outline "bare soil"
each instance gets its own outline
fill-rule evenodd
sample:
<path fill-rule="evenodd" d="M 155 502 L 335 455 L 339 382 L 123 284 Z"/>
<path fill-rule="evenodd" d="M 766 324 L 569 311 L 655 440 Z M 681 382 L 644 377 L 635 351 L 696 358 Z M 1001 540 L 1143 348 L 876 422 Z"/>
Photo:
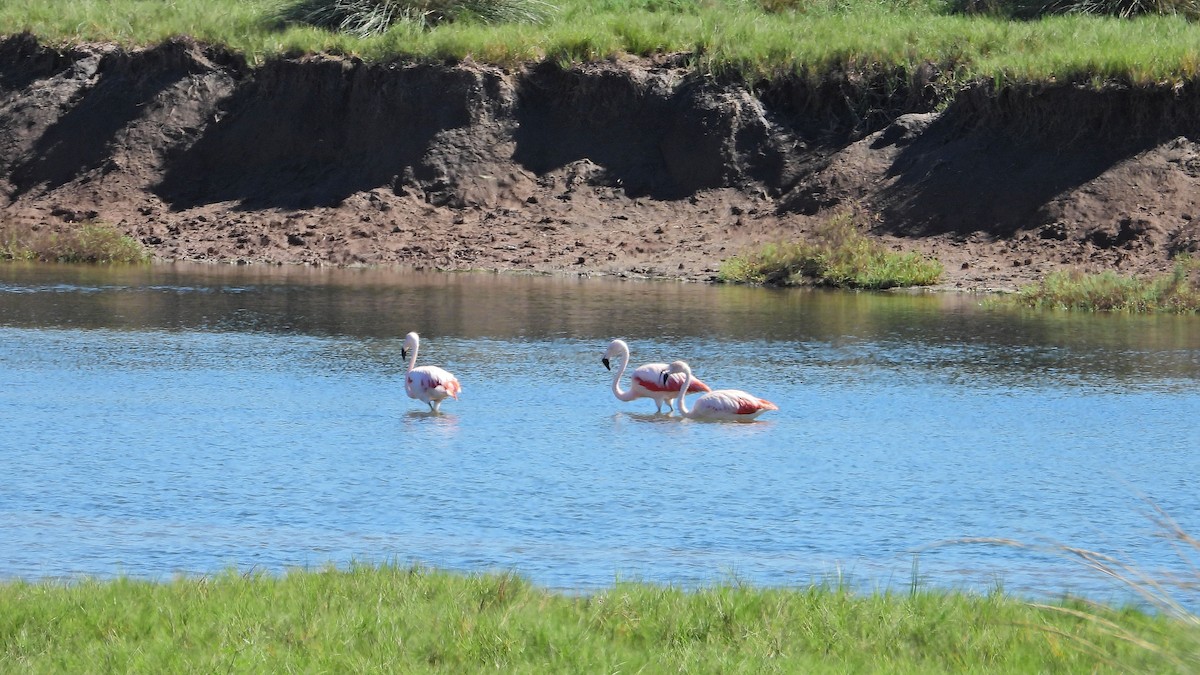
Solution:
<path fill-rule="evenodd" d="M 834 213 L 851 208 L 868 223 L 870 233 L 895 249 L 924 251 L 945 265 L 944 287 L 968 290 L 1013 289 L 1062 268 L 1146 275 L 1167 272 L 1177 254 L 1200 251 L 1200 98 L 1194 88 L 1086 88 L 1063 84 L 944 92 L 933 68 L 896 79 L 843 73 L 817 84 L 788 79 L 747 84 L 686 71 L 670 59 L 593 63 L 566 70 L 542 63 L 515 72 L 471 63 L 366 63 L 327 56 L 284 59 L 251 68 L 236 55 L 180 38 L 143 51 L 98 44 L 51 49 L 27 34 L 0 38 L 0 221 L 56 229 L 89 219 L 111 223 L 145 243 L 158 259 L 259 264 L 379 265 L 641 276 L 711 281 L 723 259 L 774 242 L 803 238 Z"/>

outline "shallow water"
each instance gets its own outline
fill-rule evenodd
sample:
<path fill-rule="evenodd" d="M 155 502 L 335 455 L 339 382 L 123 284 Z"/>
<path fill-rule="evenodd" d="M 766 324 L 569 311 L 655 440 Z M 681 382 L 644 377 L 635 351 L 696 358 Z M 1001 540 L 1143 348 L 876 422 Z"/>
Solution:
<path fill-rule="evenodd" d="M 838 577 L 864 588 L 908 585 L 915 573 L 927 585 L 1052 595 L 1068 591 L 1108 597 L 1122 592 L 1075 563 L 1008 547 L 937 543 L 967 537 L 1011 538 L 1034 544 L 1065 543 L 1120 555 L 1157 574 L 1189 571 L 1147 515 L 1152 502 L 1193 533 L 1200 532 L 1195 476 L 1200 475 L 1200 319 L 1025 313 L 983 308 L 973 296 L 848 294 L 609 280 L 370 271 L 179 266 L 128 270 L 0 266 L 0 542 L 0 578 L 127 574 L 155 579 L 235 568 L 274 571 L 355 561 L 418 563 L 461 571 L 512 570 L 552 588 L 587 590 L 627 579 L 692 586 L 737 579 L 760 585 L 797 585 Z M 702 423 L 655 415 L 653 402 L 617 402 L 599 357 L 613 336 L 630 341 L 634 364 L 685 358 L 711 386 L 745 388 L 781 406 L 753 424 Z M 456 372 L 465 390 L 436 417 L 403 394 L 402 336 L 411 329 L 422 333 L 420 361 Z"/>

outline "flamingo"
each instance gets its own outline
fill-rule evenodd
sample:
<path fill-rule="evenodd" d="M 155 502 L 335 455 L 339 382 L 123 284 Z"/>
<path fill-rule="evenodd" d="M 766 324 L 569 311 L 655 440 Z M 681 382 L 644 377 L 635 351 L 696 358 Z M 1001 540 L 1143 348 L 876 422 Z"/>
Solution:
<path fill-rule="evenodd" d="M 405 336 L 404 345 L 401 352 L 402 359 L 408 359 L 408 368 L 405 380 L 406 393 L 410 398 L 422 400 L 429 405 L 433 413 L 440 412 L 440 403 L 449 396 L 457 400 L 461 385 L 455 376 L 442 368 L 434 366 L 415 367 L 419 346 L 419 335 L 415 332 L 410 332 Z"/>
<path fill-rule="evenodd" d="M 771 402 L 752 395 L 744 391 L 732 389 L 715 390 L 704 394 L 696 401 L 693 409 L 689 410 L 686 405 L 687 384 L 691 384 L 693 377 L 689 365 L 683 361 L 676 361 L 670 364 L 662 376 L 664 386 L 670 377 L 682 373 L 686 384 L 680 385 L 677 397 L 677 406 L 681 415 L 686 418 L 715 420 L 751 421 L 767 410 L 778 410 L 778 406 Z"/>
<path fill-rule="evenodd" d="M 628 345 L 623 340 L 615 339 L 609 345 L 602 359 L 602 363 L 607 369 L 612 370 L 610 360 L 616 358 L 621 360 L 620 366 L 613 379 L 612 390 L 618 400 L 626 402 L 641 398 L 649 398 L 655 401 L 658 413 L 662 413 L 662 405 L 666 403 L 668 414 L 672 409 L 671 400 L 684 382 L 684 377 L 680 375 L 665 380 L 667 365 L 663 363 L 651 363 L 640 366 L 633 372 L 630 389 L 626 392 L 620 388 L 620 381 L 630 361 L 630 351 Z M 708 392 L 711 388 L 696 378 L 690 383 L 688 393 Z"/>

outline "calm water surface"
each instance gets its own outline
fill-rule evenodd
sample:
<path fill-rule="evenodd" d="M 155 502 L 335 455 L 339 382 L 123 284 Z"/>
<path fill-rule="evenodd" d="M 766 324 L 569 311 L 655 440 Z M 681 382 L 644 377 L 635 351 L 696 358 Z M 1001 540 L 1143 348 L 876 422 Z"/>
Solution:
<path fill-rule="evenodd" d="M 145 577 L 396 561 L 464 571 L 513 570 L 547 587 L 588 590 L 634 579 L 689 587 L 738 579 L 761 585 L 799 585 L 839 577 L 865 589 L 908 585 L 914 573 L 931 586 L 1108 597 L 1121 592 L 1072 562 L 1009 547 L 934 544 L 966 537 L 996 537 L 1097 548 L 1158 573 L 1189 573 L 1148 515 L 1148 502 L 1162 507 L 1192 533 L 1200 532 L 1200 318 L 1063 315 L 986 309 L 972 296 L 839 294 L 609 280 L 194 266 L 115 270 L 5 266 L 0 275 L 0 578 L 131 575 Z M 710 385 L 747 389 L 781 406 L 753 425 L 704 423 L 653 415 L 652 401 L 617 402 L 599 357 L 613 336 L 632 344 L 634 364 L 685 358 Z M 465 392 L 435 417 L 403 394 L 402 336 L 412 329 L 422 333 L 421 361 L 457 373 Z"/>

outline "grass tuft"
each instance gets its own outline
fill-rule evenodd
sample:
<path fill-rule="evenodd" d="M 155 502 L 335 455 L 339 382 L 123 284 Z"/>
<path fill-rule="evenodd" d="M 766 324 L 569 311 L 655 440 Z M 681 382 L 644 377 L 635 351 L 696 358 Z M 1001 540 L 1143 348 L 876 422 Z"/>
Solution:
<path fill-rule="evenodd" d="M 120 232 L 110 225 L 94 222 L 85 222 L 68 228 L 57 230 L 41 225 L 20 226 L 0 225 L 0 260 L 69 263 L 119 264 L 137 264 L 149 262 L 150 255 L 140 242 Z"/>
<path fill-rule="evenodd" d="M 818 228 L 812 241 L 771 244 L 752 254 L 730 258 L 722 263 L 718 278 L 725 283 L 753 283 L 779 286 L 816 285 L 857 289 L 884 289 L 935 284 L 943 271 L 942 265 L 915 252 L 897 253 L 865 235 L 852 212 L 844 211 L 833 216 Z"/>
<path fill-rule="evenodd" d="M 1189 256 L 1180 256 L 1170 274 L 1151 279 L 1119 275 L 1111 271 L 1089 274 L 1074 270 L 1053 272 L 1039 283 L 1021 289 L 1009 300 L 1018 305 L 1036 309 L 1052 309 L 1138 313 L 1195 313 L 1200 311 L 1200 259 L 1194 259 Z"/>
<path fill-rule="evenodd" d="M 1126 559 L 1089 549 L 1061 544 L 1037 545 L 1003 538 L 978 538 L 959 540 L 954 544 L 979 544 L 1025 550 L 1071 560 L 1131 591 L 1144 603 L 1144 608 L 1119 607 L 1076 598 L 1060 604 L 1030 603 L 1031 607 L 1047 614 L 1048 620 L 1035 625 L 1052 640 L 1065 642 L 1113 670 L 1121 672 L 1142 672 L 1144 657 L 1154 660 L 1164 672 L 1194 673 L 1200 661 L 1200 575 L 1200 541 L 1186 531 L 1160 506 L 1146 500 L 1151 509 L 1150 519 L 1158 529 L 1159 539 L 1166 542 L 1191 574 L 1182 576 L 1155 574 Z M 1130 647 L 1132 651 L 1113 650 L 1114 645 Z"/>
<path fill-rule="evenodd" d="M 1054 14 L 1078 14 L 1117 17 L 1127 19 L 1140 16 L 1178 16 L 1190 20 L 1200 19 L 1200 0 L 952 0 L 950 6 L 952 11 L 961 13 L 986 15 L 1010 19 L 1035 19 Z"/>
<path fill-rule="evenodd" d="M 284 8 L 280 18 L 285 22 L 310 25 L 340 32 L 359 38 L 366 38 L 384 34 L 395 24 L 404 22 L 427 30 L 442 24 L 472 20 L 486 24 L 521 23 L 542 23 L 557 8 L 541 0 L 300 0 Z"/>

